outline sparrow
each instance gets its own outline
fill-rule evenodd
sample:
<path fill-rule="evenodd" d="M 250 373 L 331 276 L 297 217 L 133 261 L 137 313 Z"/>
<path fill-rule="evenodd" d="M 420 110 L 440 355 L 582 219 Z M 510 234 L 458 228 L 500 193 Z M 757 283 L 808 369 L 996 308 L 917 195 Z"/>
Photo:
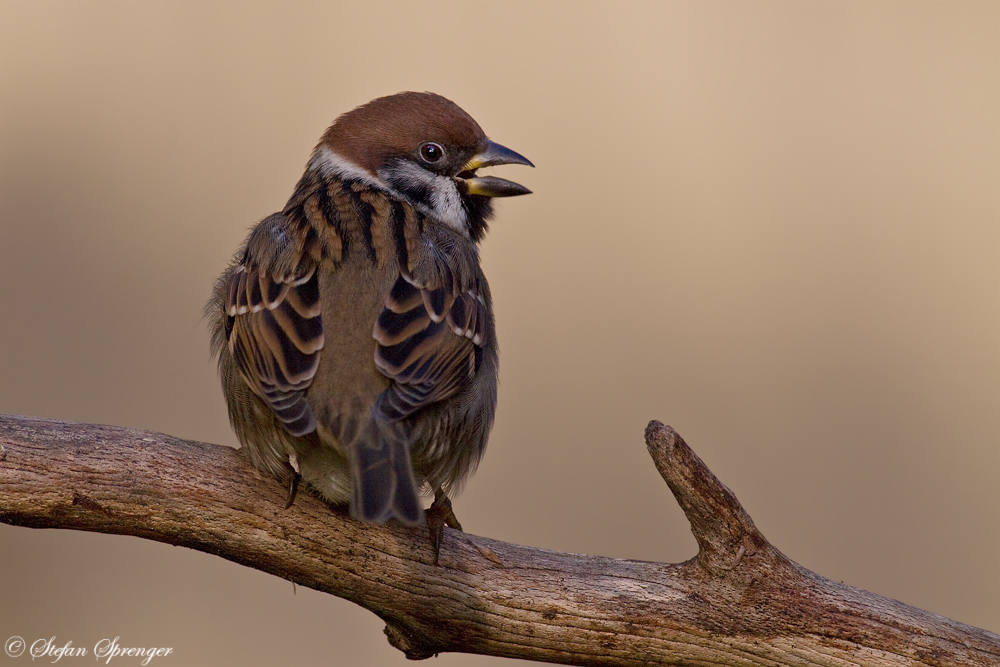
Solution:
<path fill-rule="evenodd" d="M 437 557 L 444 522 L 460 529 L 449 499 L 475 470 L 485 450 L 497 402 L 498 351 L 489 286 L 480 265 L 478 248 L 492 214 L 492 199 L 531 193 L 525 186 L 497 177 L 476 175 L 479 168 L 509 164 L 534 165 L 525 157 L 488 139 L 476 121 L 453 102 L 437 94 L 406 92 L 374 100 L 338 117 L 321 138 L 285 208 L 256 224 L 218 281 L 206 309 L 230 421 L 250 461 L 260 470 L 288 483 L 288 506 L 292 503 L 300 480 L 331 504 L 349 504 L 352 517 L 377 524 L 393 519 L 413 526 L 425 520 L 420 490 L 435 496 L 426 516 Z"/>

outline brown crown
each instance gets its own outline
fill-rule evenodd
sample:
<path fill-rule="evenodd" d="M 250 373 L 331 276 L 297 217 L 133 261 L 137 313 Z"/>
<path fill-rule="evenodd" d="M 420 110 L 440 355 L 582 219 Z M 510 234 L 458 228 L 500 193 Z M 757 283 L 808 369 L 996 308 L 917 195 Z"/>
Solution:
<path fill-rule="evenodd" d="M 474 119 L 453 102 L 435 93 L 402 92 L 394 95 L 378 98 L 339 116 L 322 137 L 320 144 L 327 146 L 338 154 L 374 174 L 387 156 L 413 153 L 424 141 L 434 141 L 445 147 L 471 150 L 485 146 L 486 136 Z"/>

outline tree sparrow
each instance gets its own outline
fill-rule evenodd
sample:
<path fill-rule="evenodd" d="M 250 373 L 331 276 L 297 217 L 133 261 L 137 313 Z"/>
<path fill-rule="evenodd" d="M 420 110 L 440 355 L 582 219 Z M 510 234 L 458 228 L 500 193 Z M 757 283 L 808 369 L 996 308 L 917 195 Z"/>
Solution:
<path fill-rule="evenodd" d="M 350 503 L 351 516 L 376 523 L 392 518 L 415 525 L 425 518 L 417 490 L 423 487 L 436 496 L 428 518 L 436 551 L 444 521 L 457 527 L 448 498 L 475 469 L 483 453 L 493 421 L 497 392 L 497 346 L 489 287 L 480 266 L 478 250 L 492 212 L 491 198 L 527 194 L 529 189 L 505 179 L 475 175 L 480 167 L 508 164 L 534 165 L 521 155 L 489 140 L 474 119 L 452 102 L 436 94 L 407 92 L 374 100 L 339 117 L 323 135 L 286 207 L 257 224 L 217 283 L 207 310 L 231 424 L 254 466 L 289 483 L 288 505 L 293 501 L 299 478 L 332 504 Z"/>

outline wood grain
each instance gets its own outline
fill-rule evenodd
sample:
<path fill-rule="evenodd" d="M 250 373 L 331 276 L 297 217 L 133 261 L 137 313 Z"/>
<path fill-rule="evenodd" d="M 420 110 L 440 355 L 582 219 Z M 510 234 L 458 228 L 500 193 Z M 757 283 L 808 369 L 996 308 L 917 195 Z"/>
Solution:
<path fill-rule="evenodd" d="M 666 564 L 571 554 L 515 545 L 447 529 L 437 568 L 424 528 L 364 524 L 302 492 L 291 509 L 283 510 L 285 488 L 277 481 L 262 477 L 237 450 L 134 429 L 0 414 L 0 522 L 37 528 L 62 528 L 131 535 L 201 550 L 358 603 L 383 618 L 390 643 L 415 659 L 455 651 L 579 665 L 768 665 L 953 665 L 1000 666 L 1000 636 L 816 575 L 785 557 L 764 538 L 735 497 L 671 428 L 652 421 L 646 429 L 646 443 L 654 462 L 690 521 L 700 554 L 683 564 Z"/>

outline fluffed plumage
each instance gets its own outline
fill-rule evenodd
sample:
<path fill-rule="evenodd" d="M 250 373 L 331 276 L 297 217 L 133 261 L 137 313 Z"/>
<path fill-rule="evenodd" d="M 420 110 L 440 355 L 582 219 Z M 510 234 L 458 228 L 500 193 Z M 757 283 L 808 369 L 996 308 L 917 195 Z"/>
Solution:
<path fill-rule="evenodd" d="M 478 246 L 492 212 L 491 197 L 529 193 L 526 188 L 496 177 L 476 177 L 477 168 L 499 164 L 531 164 L 525 158 L 488 140 L 478 124 L 454 103 L 431 93 L 405 93 L 378 99 L 341 116 L 324 134 L 286 207 L 257 224 L 217 284 L 207 310 L 231 422 L 252 463 L 261 470 L 282 479 L 301 479 L 331 503 L 350 503 L 352 516 L 377 523 L 394 518 L 413 525 L 424 518 L 418 491 L 422 486 L 439 497 L 453 493 L 476 467 L 485 449 L 495 410 L 498 356 L 490 292 L 479 263 Z"/>

